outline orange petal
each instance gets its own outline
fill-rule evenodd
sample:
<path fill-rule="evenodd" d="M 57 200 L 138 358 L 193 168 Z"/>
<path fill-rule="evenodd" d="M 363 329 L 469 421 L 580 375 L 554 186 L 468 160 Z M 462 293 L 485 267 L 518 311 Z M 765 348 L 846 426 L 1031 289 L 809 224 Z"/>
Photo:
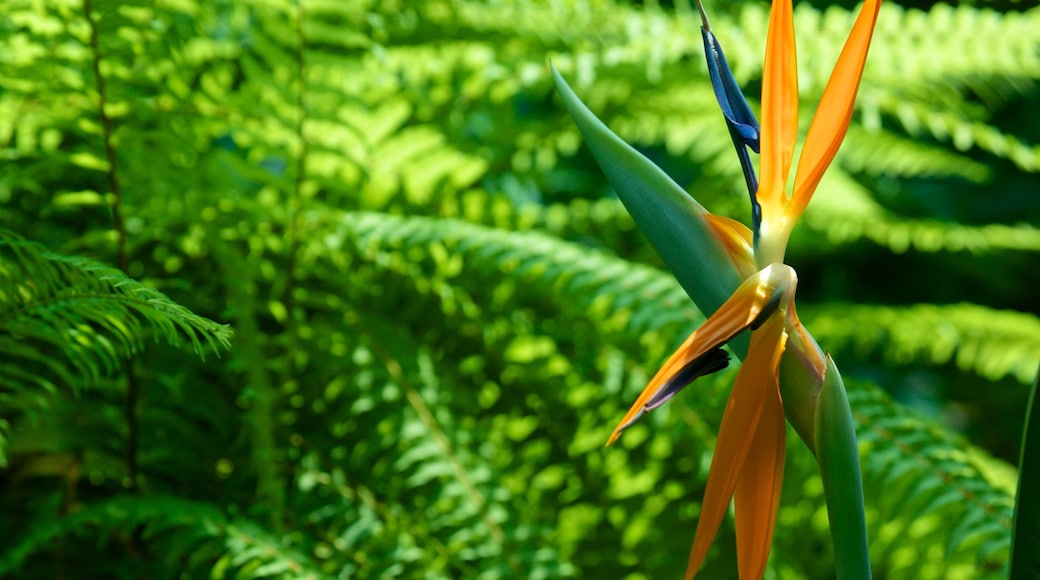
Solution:
<path fill-rule="evenodd" d="M 692 548 L 685 577 L 690 580 L 699 569 L 715 536 L 727 509 L 747 460 L 759 426 L 768 401 L 777 397 L 777 369 L 784 345 L 784 315 L 772 315 L 759 330 L 753 331 L 748 354 L 738 374 L 723 416 Z M 770 426 L 775 418 L 770 414 Z"/>
<path fill-rule="evenodd" d="M 833 159 L 845 135 L 852 116 L 855 100 L 880 6 L 882 0 L 867 0 L 861 10 L 824 91 L 804 143 L 796 174 L 791 204 L 787 211 L 790 221 L 796 220 L 803 212 L 825 171 Z"/>
<path fill-rule="evenodd" d="M 761 121 L 761 182 L 757 196 L 763 212 L 763 222 L 782 210 L 787 198 L 785 187 L 790 168 L 798 126 L 798 96 L 796 54 L 791 0 L 774 0 L 770 15 L 763 76 Z"/>
<path fill-rule="evenodd" d="M 687 338 L 658 371 L 614 430 L 606 445 L 612 444 L 634 416 L 644 411 L 644 406 L 666 383 L 668 379 L 690 362 L 716 347 L 726 342 L 756 321 L 767 305 L 779 303 L 774 297 L 778 292 L 787 293 L 788 289 L 793 290 L 794 271 L 784 264 L 774 264 L 764 269 L 741 284 L 731 297 L 695 331 Z"/>
<path fill-rule="evenodd" d="M 775 373 L 764 387 L 768 390 L 760 422 L 754 435 L 750 450 L 736 485 L 734 498 L 738 565 L 739 578 L 762 578 L 771 548 L 782 484 L 786 446 L 786 428 L 784 410 L 779 391 Z"/>

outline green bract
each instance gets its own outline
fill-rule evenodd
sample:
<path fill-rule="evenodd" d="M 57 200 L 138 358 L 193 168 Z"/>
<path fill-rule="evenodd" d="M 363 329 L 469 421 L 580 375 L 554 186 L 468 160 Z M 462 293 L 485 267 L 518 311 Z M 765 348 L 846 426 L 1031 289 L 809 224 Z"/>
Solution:
<path fill-rule="evenodd" d="M 703 217 L 707 211 L 651 161 L 622 140 L 600 121 L 575 94 L 554 66 L 553 75 L 564 103 L 586 140 L 593 154 L 627 209 L 682 286 L 702 312 L 709 313 L 717 309 L 743 280 Z M 747 337 L 741 337 L 737 351 L 742 358 L 747 348 Z"/>

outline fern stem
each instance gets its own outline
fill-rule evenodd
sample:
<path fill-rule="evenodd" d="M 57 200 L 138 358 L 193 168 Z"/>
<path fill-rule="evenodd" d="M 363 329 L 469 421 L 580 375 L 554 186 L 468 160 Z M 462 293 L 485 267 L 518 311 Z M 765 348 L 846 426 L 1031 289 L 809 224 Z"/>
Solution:
<path fill-rule="evenodd" d="M 285 332 L 288 339 L 286 353 L 290 368 L 298 350 L 298 332 L 295 311 L 295 287 L 299 241 L 300 217 L 303 205 L 303 186 L 306 176 L 305 170 L 308 147 L 304 134 L 304 126 L 306 115 L 304 104 L 304 95 L 306 63 L 305 59 L 306 39 L 303 29 L 304 11 L 301 0 L 297 0 L 293 3 L 296 10 L 296 44 L 294 54 L 297 76 L 296 107 L 297 113 L 295 131 L 298 148 L 295 157 L 296 165 L 292 191 L 290 193 L 290 206 L 287 227 L 287 251 L 284 288 L 282 292 L 282 302 L 286 312 Z"/>
<path fill-rule="evenodd" d="M 83 10 L 90 29 L 90 46 L 92 54 L 92 68 L 98 92 L 98 113 L 102 128 L 103 145 L 107 164 L 106 174 L 109 188 L 112 198 L 109 208 L 112 214 L 113 226 L 117 236 L 117 265 L 124 273 L 128 273 L 128 255 L 126 247 L 127 236 L 121 209 L 122 193 L 117 171 L 117 156 L 112 140 L 113 122 L 106 109 L 107 95 L 105 80 L 100 70 L 101 54 L 99 44 L 98 26 L 92 15 L 93 11 L 90 0 L 83 0 Z"/>
<path fill-rule="evenodd" d="M 235 350 L 246 365 L 244 391 L 250 394 L 249 414 L 246 422 L 250 430 L 253 464 L 256 471 L 256 505 L 267 512 L 270 529 L 274 532 L 281 531 L 285 502 L 285 491 L 279 478 L 280 464 L 275 441 L 276 421 L 274 415 L 278 394 L 272 383 L 269 365 L 262 340 L 263 334 L 257 320 L 256 288 L 251 282 L 226 284 L 226 297 L 228 304 L 233 305 L 231 314 L 237 331 Z M 226 280 L 245 276 L 247 280 L 256 280 L 256 266 L 254 262 L 236 252 L 234 247 L 219 243 L 213 247 Z"/>
<path fill-rule="evenodd" d="M 290 217 L 288 225 L 288 243 L 287 278 L 285 292 L 285 304 L 289 317 L 290 327 L 294 319 L 292 315 L 294 300 L 293 295 L 295 276 L 295 266 L 299 243 L 298 237 L 299 221 L 303 205 L 303 187 L 306 176 L 306 160 L 308 152 L 308 145 L 304 132 L 306 113 L 304 98 L 306 63 L 305 55 L 307 44 L 303 26 L 304 16 L 304 9 L 300 0 L 296 0 L 294 4 L 296 9 L 296 32 L 297 42 L 295 48 L 297 79 L 296 105 L 297 115 L 295 130 L 299 149 L 296 156 L 296 169 L 293 190 L 290 201 Z"/>
<path fill-rule="evenodd" d="M 106 174 L 109 188 L 112 198 L 109 205 L 116 234 L 116 257 L 118 269 L 128 274 L 127 235 L 121 208 L 122 200 L 122 192 L 118 175 L 117 155 L 112 141 L 113 123 L 106 110 L 107 96 L 105 80 L 100 68 L 101 57 L 98 28 L 90 0 L 83 0 L 83 10 L 90 29 L 90 45 L 92 56 L 92 67 L 98 93 L 98 113 L 102 128 L 103 146 L 107 163 Z M 128 475 L 128 486 L 131 492 L 137 491 L 139 474 L 139 412 L 140 386 L 133 368 L 133 361 L 132 357 L 127 360 L 126 371 L 127 390 L 125 405 L 125 416 L 127 424 L 127 439 L 126 456 Z"/>
<path fill-rule="evenodd" d="M 241 336 L 248 337 L 238 345 L 245 359 L 252 361 L 248 375 L 248 382 L 254 393 L 252 407 L 253 454 L 257 472 L 257 494 L 261 504 L 268 512 L 272 531 L 277 532 L 281 531 L 285 500 L 283 487 L 278 476 L 280 470 L 276 450 L 274 432 L 275 426 L 274 411 L 276 404 L 276 392 L 264 365 L 263 347 L 256 339 L 260 334 L 252 308 L 242 310 L 237 317 L 237 325 L 242 328 Z"/>
<path fill-rule="evenodd" d="M 294 295 L 299 244 L 300 217 L 303 205 L 303 187 L 306 177 L 306 160 L 308 152 L 308 146 L 304 133 L 304 127 L 306 116 L 304 97 L 306 62 L 305 58 L 306 40 L 303 28 L 304 10 L 300 0 L 296 0 L 294 4 L 296 25 L 295 30 L 297 40 L 294 51 L 297 79 L 296 85 L 295 106 L 297 114 L 294 129 L 298 149 L 295 153 L 295 172 L 292 190 L 289 194 L 289 214 L 286 227 L 287 251 L 284 286 L 282 290 L 282 300 L 287 316 L 285 325 L 289 340 L 289 354 L 291 358 L 296 349 L 296 336 L 295 318 L 293 313 L 295 304 Z"/>

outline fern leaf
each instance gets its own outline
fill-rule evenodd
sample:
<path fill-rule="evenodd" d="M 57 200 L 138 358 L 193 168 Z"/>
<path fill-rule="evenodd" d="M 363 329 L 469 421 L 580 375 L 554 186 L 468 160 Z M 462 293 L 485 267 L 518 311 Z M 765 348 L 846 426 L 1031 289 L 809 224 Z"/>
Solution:
<path fill-rule="evenodd" d="M 898 99 L 893 95 L 882 101 L 881 107 L 896 116 L 909 134 L 916 135 L 926 132 L 939 141 L 953 144 L 956 149 L 966 152 L 975 146 L 997 157 L 1010 160 L 1020 169 L 1027 172 L 1035 172 L 1040 170 L 1040 146 L 1030 145 L 1014 135 L 1007 134 L 989 124 L 962 115 L 948 110 L 936 110 L 924 103 Z"/>
<path fill-rule="evenodd" d="M 152 573 L 169 578 L 177 577 L 178 571 L 190 576 L 205 576 L 213 578 L 265 577 L 274 578 L 325 578 L 325 574 L 306 556 L 268 533 L 258 524 L 242 517 L 228 517 L 211 504 L 167 496 L 153 496 L 143 497 L 122 496 L 111 499 L 93 502 L 74 514 L 57 520 L 39 521 L 25 537 L 11 549 L 5 552 L 0 563 L 0 573 L 17 572 L 22 564 L 37 551 L 49 549 L 58 538 L 71 534 L 92 545 L 116 542 L 139 532 L 158 548 Z"/>
<path fill-rule="evenodd" d="M 900 408 L 877 388 L 863 382 L 854 382 L 855 386 L 848 391 L 855 418 L 863 465 L 865 497 L 871 523 L 872 559 L 886 563 L 877 572 L 892 578 L 946 578 L 951 574 L 966 574 L 978 578 L 997 578 L 1006 564 L 1010 546 L 1010 534 L 1013 502 L 1010 494 L 997 488 L 985 476 L 970 447 L 956 437 Z"/>
<path fill-rule="evenodd" d="M 374 252 L 384 247 L 397 245 L 420 246 L 435 241 L 449 243 L 454 253 L 465 255 L 469 266 L 493 272 L 519 270 L 526 283 L 538 285 L 547 292 L 562 293 L 576 298 L 573 307 L 589 316 L 626 312 L 634 297 L 641 303 L 655 304 L 652 317 L 632 315 L 627 324 L 633 333 L 650 332 L 670 323 L 685 329 L 701 319 L 685 294 L 670 278 L 654 268 L 627 263 L 604 253 L 595 252 L 538 232 L 523 232 L 510 234 L 460 221 L 418 217 L 401 217 L 375 213 L 346 214 L 340 223 L 339 239 L 353 238 L 363 252 Z"/>
<path fill-rule="evenodd" d="M 853 173 L 864 173 L 874 176 L 883 175 L 913 177 L 958 177 L 978 183 L 983 182 L 993 174 L 989 167 L 964 155 L 952 152 L 947 149 L 883 131 L 869 131 L 855 125 L 849 128 L 839 159 L 843 169 Z"/>
<path fill-rule="evenodd" d="M 118 270 L 84 258 L 62 256 L 5 232 L 0 232 L 0 350 L 4 355 L 0 372 L 22 388 L 33 386 L 47 387 L 50 383 L 44 376 L 30 375 L 18 369 L 41 369 L 63 383 L 75 386 L 77 376 L 91 381 L 118 368 L 126 358 L 140 351 L 148 337 L 160 338 L 176 346 L 188 345 L 201 357 L 209 349 L 216 353 L 230 346 L 231 329 L 204 318 L 175 303 L 161 293 L 129 278 Z"/>
<path fill-rule="evenodd" d="M 866 238 L 899 254 L 911 249 L 923 252 L 965 251 L 977 254 L 1007 250 L 1029 252 L 1040 251 L 1040 230 L 1029 224 L 1012 225 L 996 224 L 972 226 L 935 220 L 919 220 L 900 218 L 882 207 L 865 187 L 840 170 L 832 170 L 826 176 L 805 215 L 805 222 L 811 229 L 823 233 L 831 243 L 848 243 Z M 805 240 L 796 235 L 793 241 L 796 247 Z"/>
<path fill-rule="evenodd" d="M 805 320 L 819 340 L 833 349 L 847 349 L 863 354 L 878 351 L 889 364 L 904 365 L 920 362 L 935 365 L 954 364 L 959 368 L 992 380 L 1009 376 L 1026 385 L 1033 380 L 1036 362 L 1040 359 L 1040 321 L 1033 315 L 1011 311 L 1003 311 L 972 304 L 939 305 L 925 304 L 904 307 L 845 304 L 835 304 L 805 308 Z"/>

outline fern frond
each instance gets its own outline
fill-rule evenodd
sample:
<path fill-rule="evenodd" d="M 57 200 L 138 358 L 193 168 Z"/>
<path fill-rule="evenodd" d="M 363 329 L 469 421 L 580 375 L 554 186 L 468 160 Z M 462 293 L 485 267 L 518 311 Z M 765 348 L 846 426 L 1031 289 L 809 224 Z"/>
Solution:
<path fill-rule="evenodd" d="M 464 257 L 468 269 L 510 275 L 551 295 L 558 293 L 573 298 L 563 302 L 584 316 L 616 320 L 621 317 L 632 333 L 643 333 L 673 325 L 685 328 L 702 320 L 684 293 L 670 277 L 651 267 L 631 264 L 612 256 L 533 231 L 511 233 L 454 220 L 359 212 L 346 214 L 335 223 L 326 241 L 330 243 L 343 243 L 350 239 L 363 253 L 371 256 L 397 247 L 420 248 L 433 243 L 445 244 L 451 254 Z M 639 308 L 651 303 L 653 308 Z"/>
<path fill-rule="evenodd" d="M 848 393 L 855 420 L 863 467 L 865 497 L 872 542 L 872 560 L 884 563 L 874 571 L 890 578 L 945 578 L 961 575 L 974 578 L 999 578 L 1006 564 L 1010 548 L 1010 535 L 1013 501 L 1009 493 L 999 489 L 985 477 L 976 458 L 978 452 L 965 442 L 893 403 L 889 397 L 872 385 L 852 380 Z"/>
<path fill-rule="evenodd" d="M 966 151 L 976 147 L 999 158 L 1011 160 L 1019 169 L 1028 172 L 1040 171 L 1040 145 L 1032 145 L 987 123 L 974 119 L 965 117 L 961 112 L 946 110 L 938 110 L 924 102 L 909 101 L 891 94 L 880 101 L 880 107 L 897 118 L 905 130 L 912 136 L 927 133 L 940 142 L 952 144 L 957 150 Z"/>
<path fill-rule="evenodd" d="M 61 519 L 37 522 L 31 531 L 0 559 L 0 573 L 16 573 L 25 560 L 38 551 L 51 549 L 57 538 L 73 536 L 90 545 L 117 543 L 139 532 L 157 549 L 151 553 L 155 559 L 148 567 L 156 577 L 204 576 L 214 578 L 323 578 L 327 576 L 306 555 L 273 536 L 256 523 L 240 516 L 230 518 L 211 504 L 167 496 L 122 496 L 89 504 L 79 511 Z"/>
<path fill-rule="evenodd" d="M 195 314 L 156 291 L 128 277 L 118 270 L 84 258 L 58 255 L 35 243 L 23 240 L 9 233 L 0 232 L 0 351 L 5 355 L 0 363 L 0 372 L 18 391 L 33 386 L 50 388 L 54 379 L 73 386 L 80 384 L 76 377 L 91 381 L 120 367 L 122 361 L 140 351 L 148 337 L 160 338 L 175 346 L 188 345 L 201 357 L 207 349 L 217 353 L 230 346 L 231 329 Z"/>
<path fill-rule="evenodd" d="M 833 349 L 848 349 L 859 354 L 880 353 L 888 364 L 905 365 L 922 362 L 934 365 L 955 364 L 959 368 L 995 381 L 1009 375 L 1026 385 L 1035 378 L 1036 363 L 1040 360 L 1040 321 L 1033 315 L 970 304 L 941 305 L 925 304 L 903 307 L 848 304 L 810 306 L 804 309 L 806 322 L 820 341 Z"/>
<path fill-rule="evenodd" d="M 535 510 L 524 510 L 526 479 L 516 473 L 539 468 L 512 454 L 490 455 L 488 450 L 500 445 L 519 424 L 529 423 L 529 417 L 509 417 L 507 413 L 481 413 L 475 394 L 464 388 L 458 370 L 440 365 L 439 346 L 423 344 L 402 328 L 402 316 L 367 311 L 346 303 L 337 314 L 319 322 L 323 337 L 339 333 L 336 351 L 352 350 L 352 357 L 331 356 L 320 364 L 331 379 L 325 391 L 329 408 L 309 437 L 329 442 L 330 450 L 309 454 L 297 482 L 296 510 L 306 515 L 319 540 L 338 546 L 341 550 L 318 557 L 364 578 L 391 569 L 396 577 L 475 577 L 482 572 L 494 575 L 564 577 L 572 567 L 556 549 L 538 540 L 549 536 L 556 521 Z M 352 465 L 365 464 L 365 470 L 351 469 L 328 456 L 348 454 Z M 351 330 L 348 335 L 342 334 L 344 321 Z"/>
<path fill-rule="evenodd" d="M 884 81 L 895 82 L 897 78 L 912 90 L 943 91 L 951 87 L 968 87 L 988 97 L 987 87 L 1012 79 L 1020 81 L 1022 88 L 1030 85 L 1026 79 L 1036 79 L 1040 74 L 1040 57 L 1034 49 L 1039 38 L 1040 10 L 1030 10 L 998 12 L 969 5 L 952 6 L 945 4 L 935 4 L 928 12 L 889 5 L 878 23 L 876 42 L 872 45 L 870 71 Z"/>
<path fill-rule="evenodd" d="M 811 206 L 807 209 L 804 222 L 810 229 L 823 233 L 829 242 L 839 244 L 866 239 L 901 254 L 912 248 L 920 252 L 965 251 L 975 254 L 1004 251 L 1040 252 L 1040 230 L 1029 224 L 1010 225 L 994 224 L 976 226 L 937 220 L 913 219 L 900 218 L 880 205 L 866 188 L 846 173 L 833 167 L 824 178 Z M 797 234 L 792 241 L 796 248 L 800 242 L 801 234 Z"/>
<path fill-rule="evenodd" d="M 935 146 L 884 131 L 868 131 L 857 125 L 849 127 L 839 159 L 843 168 L 852 173 L 863 173 L 873 176 L 884 175 L 910 177 L 958 177 L 977 183 L 984 182 L 993 172 L 988 166 L 963 155 Z"/>

